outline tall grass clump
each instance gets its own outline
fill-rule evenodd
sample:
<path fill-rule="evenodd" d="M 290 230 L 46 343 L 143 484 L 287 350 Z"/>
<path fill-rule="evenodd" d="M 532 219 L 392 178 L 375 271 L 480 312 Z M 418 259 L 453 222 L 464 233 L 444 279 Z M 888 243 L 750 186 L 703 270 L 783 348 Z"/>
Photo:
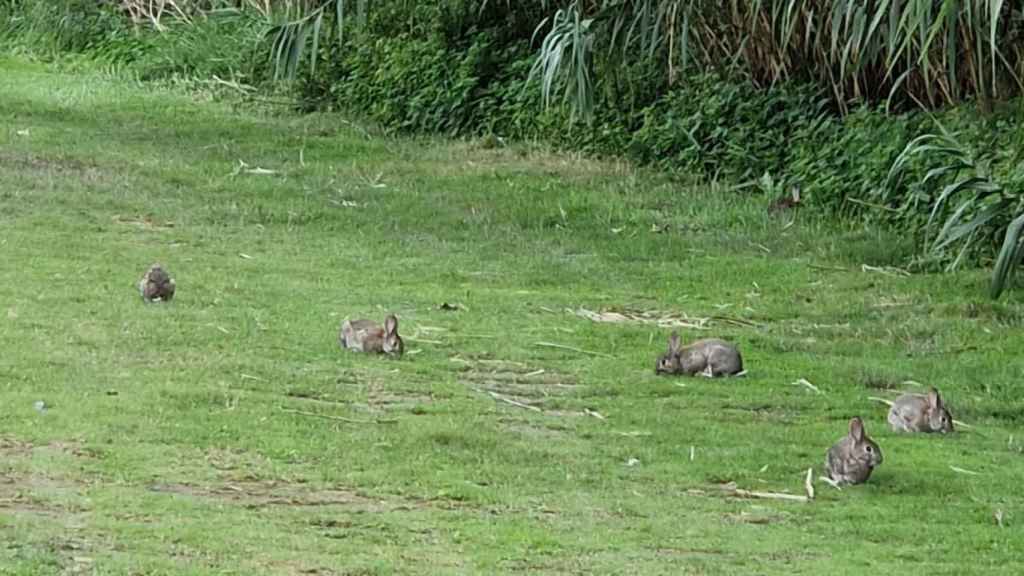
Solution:
<path fill-rule="evenodd" d="M 880 0 L 876 2 L 850 2 L 846 0 L 639 0 L 635 2 L 573 0 L 560 9 L 550 23 L 538 64 L 545 78 L 563 77 L 560 83 L 543 83 L 544 92 L 572 92 L 575 106 L 586 107 L 588 99 L 580 94 L 597 89 L 612 67 L 620 66 L 623 58 L 657 61 L 667 84 L 685 80 L 685 69 L 737 68 L 762 88 L 796 80 L 814 83 L 831 96 L 836 107 L 845 113 L 853 102 L 884 102 L 903 107 L 911 105 L 933 108 L 976 98 L 986 107 L 993 101 L 1020 94 L 1024 72 L 1024 22 L 1019 4 L 1000 0 Z M 589 75 L 578 64 L 592 54 L 596 73 Z M 572 59 L 561 58 L 561 54 L 576 54 Z"/>
<path fill-rule="evenodd" d="M 254 3 L 219 1 L 198 2 L 182 0 L 158 3 L 132 0 L 114 3 L 91 0 L 8 0 L 0 4 L 0 44 L 11 50 L 46 58 L 69 54 L 78 54 L 102 64 L 127 69 L 142 79 L 211 77 L 218 76 L 244 80 L 254 76 L 255 63 L 263 61 L 257 55 L 267 24 L 265 15 Z"/>
<path fill-rule="evenodd" d="M 684 81 L 690 68 L 740 70 L 761 88 L 791 81 L 811 82 L 830 95 L 836 108 L 845 112 L 855 102 L 885 102 L 903 107 L 914 105 L 936 107 L 976 98 L 984 105 L 1020 93 L 1024 74 L 1024 21 L 1019 4 L 1002 0 L 879 0 L 875 2 L 851 2 L 847 0 L 579 0 L 527 0 L 517 3 L 498 0 L 448 0 L 436 3 L 441 7 L 461 6 L 466 13 L 500 11 L 513 20 L 525 14 L 542 16 L 536 21 L 537 51 L 535 69 L 546 103 L 563 99 L 588 118 L 593 108 L 595 92 L 631 81 L 631 74 L 621 72 L 625 63 L 642 63 L 655 66 L 665 86 Z M 342 31 L 347 19 L 366 23 L 368 11 L 404 6 L 410 16 L 418 12 L 401 0 L 376 3 L 348 0 L 315 0 L 295 6 L 300 14 L 279 29 L 272 49 L 277 68 L 292 73 L 306 49 L 315 52 L 324 30 Z"/>
<path fill-rule="evenodd" d="M 1012 147 L 997 145 L 998 131 L 993 130 L 986 140 L 969 139 L 940 127 L 940 131 L 923 134 L 911 141 L 893 163 L 886 182 L 886 190 L 900 200 L 895 208 L 909 220 L 916 214 L 923 247 L 922 259 L 940 263 L 949 271 L 973 261 L 993 264 L 989 295 L 997 299 L 1010 284 L 1024 256 L 1024 164 L 1019 152 L 1014 153 Z M 924 163 L 928 169 L 915 177 L 909 168 L 915 163 Z M 919 216 L 926 211 L 927 219 Z"/>

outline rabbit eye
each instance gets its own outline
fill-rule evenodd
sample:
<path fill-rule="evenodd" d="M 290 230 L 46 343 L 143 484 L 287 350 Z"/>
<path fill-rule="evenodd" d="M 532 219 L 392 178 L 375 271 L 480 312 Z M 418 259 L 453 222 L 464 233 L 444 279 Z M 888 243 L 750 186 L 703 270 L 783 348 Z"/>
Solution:
<path fill-rule="evenodd" d="M 866 451 L 870 453 L 871 452 L 873 451 L 871 446 L 869 445 L 867 446 L 866 447 Z"/>

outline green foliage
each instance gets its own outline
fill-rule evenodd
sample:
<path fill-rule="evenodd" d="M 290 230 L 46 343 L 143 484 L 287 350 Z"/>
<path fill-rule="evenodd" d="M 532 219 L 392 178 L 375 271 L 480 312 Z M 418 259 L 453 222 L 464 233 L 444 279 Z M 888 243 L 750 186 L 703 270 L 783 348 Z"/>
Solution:
<path fill-rule="evenodd" d="M 151 32 L 141 35 L 137 42 L 142 48 L 135 57 L 134 70 L 144 79 L 179 77 L 208 79 L 214 76 L 245 80 L 253 78 L 254 72 L 262 63 L 261 41 L 265 33 L 265 21 L 252 13 L 235 11 L 218 11 L 195 19 L 189 24 L 179 22 L 171 23 L 162 33 Z"/>
<path fill-rule="evenodd" d="M 304 83 L 308 98 L 318 101 L 329 98 L 331 103 L 349 110 L 356 110 L 389 129 L 401 131 L 456 134 L 468 130 L 472 119 L 472 102 L 478 86 L 479 69 L 484 63 L 489 44 L 484 38 L 457 58 L 435 39 L 418 39 L 408 34 L 393 38 L 377 38 L 351 44 L 343 51 L 336 46 L 323 76 L 312 76 Z"/>
<path fill-rule="evenodd" d="M 1013 271 L 1015 239 L 1006 237 L 1016 212 L 1014 167 L 1024 149 L 1020 120 L 993 101 L 1018 91 L 1019 43 L 999 41 L 1018 37 L 1022 19 L 1009 5 L 983 0 L 946 4 L 929 16 L 927 2 L 823 3 L 828 10 L 810 13 L 811 3 L 774 1 L 708 3 L 695 0 L 625 2 L 442 0 L 437 2 L 338 0 L 242 4 L 260 9 L 229 8 L 223 3 L 181 3 L 187 12 L 152 25 L 133 22 L 109 2 L 12 0 L 0 3 L 0 43 L 45 55 L 78 51 L 102 62 L 127 67 L 140 78 L 219 77 L 255 84 L 289 77 L 303 109 L 342 109 L 395 132 L 533 140 L 594 155 L 620 155 L 698 179 L 726 181 L 757 194 L 756 181 L 771 182 L 769 194 L 798 183 L 805 204 L 839 215 L 888 224 L 924 245 L 914 264 L 926 266 L 998 261 L 998 270 Z M 955 135 L 959 152 L 937 152 L 935 140 L 912 140 L 931 130 L 932 116 L 903 104 L 915 98 L 927 106 L 960 101 L 975 94 L 978 108 L 997 112 L 981 117 L 968 105 L 933 113 Z M 979 198 L 976 184 L 960 186 L 939 203 L 943 188 L 959 177 L 1000 188 Z M 894 95 L 885 110 L 868 102 L 885 100 Z M 981 224 L 972 219 L 979 214 L 992 215 Z M 939 229 L 952 235 L 936 241 Z"/>
<path fill-rule="evenodd" d="M 815 137 L 814 128 L 828 116 L 824 101 L 816 97 L 813 91 L 796 87 L 761 91 L 742 81 L 729 81 L 716 74 L 702 74 L 693 76 L 642 111 L 643 122 L 632 135 L 629 150 L 639 160 L 687 170 L 706 176 L 745 180 L 757 177 L 766 172 L 781 174 L 785 173 L 790 155 L 787 143 L 793 141 L 796 134 Z"/>
<path fill-rule="evenodd" d="M 788 155 L 784 171 L 801 184 L 805 199 L 811 204 L 824 208 L 833 213 L 850 215 L 862 213 L 867 209 L 871 218 L 888 220 L 905 229 L 899 221 L 914 216 L 909 213 L 896 211 L 889 205 L 892 200 L 884 196 L 884 182 L 890 166 L 909 140 L 916 135 L 920 121 L 917 114 L 888 115 L 881 111 L 864 106 L 841 118 L 831 115 L 818 117 L 817 121 L 804 123 L 795 130 L 788 141 Z"/>
<path fill-rule="evenodd" d="M 1020 4 L 996 0 L 968 0 L 961 2 L 930 0 L 881 1 L 877 2 L 768 0 L 638 0 L 630 3 L 619 0 L 573 0 L 558 9 L 538 57 L 546 78 L 554 80 L 541 86 L 548 101 L 556 91 L 573 96 L 567 101 L 578 108 L 591 105 L 590 94 L 626 60 L 657 62 L 668 85 L 690 68 L 740 70 L 761 87 L 794 80 L 813 83 L 829 94 L 837 108 L 845 110 L 848 104 L 886 100 L 902 105 L 914 103 L 933 107 L 977 97 L 986 102 L 1021 93 L 1024 50 L 1020 41 L 1024 26 Z M 594 69 L 579 66 L 592 58 Z"/>
<path fill-rule="evenodd" d="M 187 21 L 164 17 L 158 30 L 149 23 L 135 24 L 110 3 L 79 0 L 24 0 L 0 7 L 0 43 L 47 58 L 69 53 L 83 54 L 96 61 L 118 67 L 130 66 L 133 73 L 144 79 L 175 77 L 194 77 L 209 78 L 215 75 L 234 78 L 251 76 L 252 67 L 259 62 L 260 40 L 265 32 L 265 21 L 257 12 L 232 9 L 221 9 L 195 13 Z"/>
<path fill-rule="evenodd" d="M 897 189 L 906 183 L 911 189 L 904 206 L 912 206 L 916 214 L 919 201 L 929 207 L 929 216 L 922 235 L 925 241 L 926 256 L 945 263 L 948 270 L 954 270 L 970 258 L 986 258 L 997 254 L 990 286 L 990 296 L 998 298 L 1012 279 L 1024 253 L 1024 167 L 1007 157 L 1006 148 L 986 147 L 979 149 L 960 139 L 956 133 L 926 134 L 914 139 L 892 165 L 887 184 L 890 190 Z M 913 161 L 923 158 L 932 166 L 922 177 L 908 176 L 908 167 Z M 1010 169 L 999 172 L 999 167 L 1008 165 Z"/>
<path fill-rule="evenodd" d="M 0 41 L 9 48 L 14 48 L 50 57 L 65 53 L 80 53 L 100 50 L 129 27 L 118 12 L 105 3 L 99 3 L 94 0 L 12 0 L 0 5 Z"/>

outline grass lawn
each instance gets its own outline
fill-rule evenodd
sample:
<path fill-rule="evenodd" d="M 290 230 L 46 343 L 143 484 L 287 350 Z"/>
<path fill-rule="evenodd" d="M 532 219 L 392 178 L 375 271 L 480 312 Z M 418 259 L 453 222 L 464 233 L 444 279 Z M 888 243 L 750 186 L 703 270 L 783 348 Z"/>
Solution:
<path fill-rule="evenodd" d="M 837 226 L 805 211 L 794 220 L 766 214 L 767 200 L 720 188 L 691 185 L 610 161 L 582 160 L 525 147 L 378 138 L 336 117 L 281 114 L 82 72 L 73 74 L 15 60 L 1 60 L 0 73 L 0 574 L 894 574 L 1018 574 L 1024 551 L 1024 402 L 1020 393 L 1024 348 L 1019 290 L 997 304 L 985 299 L 986 272 L 905 276 L 891 268 L 908 249 L 906 241 L 876 231 Z M 656 377 L 652 368 L 672 329 L 647 322 L 596 322 L 573 313 L 581 309 L 687 320 L 684 340 L 715 335 L 738 343 L 749 375 L 727 380 Z M 825 452 L 857 414 L 886 457 L 867 484 L 838 491 L 820 482 L 813 503 L 737 498 L 721 486 L 801 495 L 808 467 L 820 474 Z M 942 390 L 955 418 L 973 426 L 948 437 L 898 436 L 884 428 L 886 407 L 875 400 L 930 385 Z M 407 356 L 393 361 L 339 350 L 336 333 L 344 317 L 382 319 L 389 310 L 399 315 Z M 134 284 L 155 260 L 165 264 L 179 284 L 173 302 L 145 305 Z"/>

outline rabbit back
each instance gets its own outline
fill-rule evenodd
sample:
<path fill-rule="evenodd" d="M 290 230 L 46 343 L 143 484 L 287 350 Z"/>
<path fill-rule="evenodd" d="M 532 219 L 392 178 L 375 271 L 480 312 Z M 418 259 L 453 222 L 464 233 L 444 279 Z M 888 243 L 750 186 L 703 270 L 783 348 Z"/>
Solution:
<path fill-rule="evenodd" d="M 345 320 L 342 326 L 340 334 L 340 344 L 344 348 L 361 352 L 373 352 L 378 353 L 383 351 L 384 328 L 376 322 L 369 320 L 361 319 L 359 320 Z"/>
<path fill-rule="evenodd" d="M 173 298 L 176 286 L 175 282 L 163 268 L 159 265 L 153 265 L 147 270 L 139 284 L 139 288 L 141 295 L 146 302 L 157 301 L 168 301 Z"/>
<path fill-rule="evenodd" d="M 742 371 L 742 358 L 738 350 L 732 343 L 719 339 L 712 338 L 695 341 L 680 351 L 680 363 L 682 372 L 689 375 L 693 375 L 710 370 L 711 376 L 724 376 L 736 374 Z"/>
<path fill-rule="evenodd" d="M 902 395 L 894 401 L 888 413 L 887 420 L 892 430 L 896 432 L 917 433 L 930 433 L 934 432 L 945 433 L 953 431 L 952 417 L 941 401 L 937 391 L 933 389 L 928 395 L 910 393 Z"/>

